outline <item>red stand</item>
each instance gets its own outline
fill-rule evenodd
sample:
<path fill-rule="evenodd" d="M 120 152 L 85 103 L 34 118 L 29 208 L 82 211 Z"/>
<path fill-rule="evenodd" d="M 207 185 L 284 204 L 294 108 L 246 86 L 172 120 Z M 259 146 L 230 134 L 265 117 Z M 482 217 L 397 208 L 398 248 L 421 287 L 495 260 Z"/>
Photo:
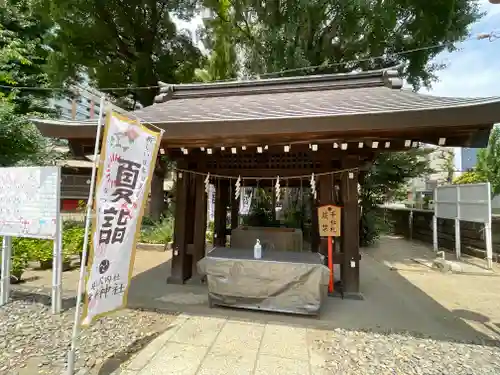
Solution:
<path fill-rule="evenodd" d="M 329 293 L 333 293 L 334 287 L 333 266 L 333 238 L 332 236 L 328 236 L 328 266 L 330 271 L 329 288 Z"/>

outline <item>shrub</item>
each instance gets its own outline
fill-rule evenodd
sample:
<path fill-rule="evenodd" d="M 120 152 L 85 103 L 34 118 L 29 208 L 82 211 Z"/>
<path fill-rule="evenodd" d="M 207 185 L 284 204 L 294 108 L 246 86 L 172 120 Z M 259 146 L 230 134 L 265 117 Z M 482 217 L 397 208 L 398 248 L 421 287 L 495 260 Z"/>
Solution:
<path fill-rule="evenodd" d="M 205 235 L 206 241 L 207 243 L 211 243 L 213 242 L 214 230 L 214 223 L 213 221 L 209 221 L 207 227 L 207 229 Z"/>
<path fill-rule="evenodd" d="M 140 241 L 141 242 L 153 244 L 164 244 L 172 241 L 173 235 L 173 221 L 169 219 L 165 219 L 159 223 L 155 223 L 152 225 L 141 230 Z"/>
<path fill-rule="evenodd" d="M 68 228 L 63 231 L 62 245 L 63 249 L 63 260 L 67 260 L 73 255 L 79 254 L 83 251 L 84 233 L 84 228 L 76 226 Z"/>
<path fill-rule="evenodd" d="M 27 242 L 28 246 L 26 246 L 22 243 L 22 240 L 34 241 L 31 239 L 22 239 L 14 238 L 12 242 L 12 256 L 11 275 L 18 280 L 20 280 L 22 275 L 24 271 L 27 267 L 30 259 L 30 252 L 29 254 L 30 249 L 29 242 Z M 21 241 L 15 241 L 20 239 Z"/>

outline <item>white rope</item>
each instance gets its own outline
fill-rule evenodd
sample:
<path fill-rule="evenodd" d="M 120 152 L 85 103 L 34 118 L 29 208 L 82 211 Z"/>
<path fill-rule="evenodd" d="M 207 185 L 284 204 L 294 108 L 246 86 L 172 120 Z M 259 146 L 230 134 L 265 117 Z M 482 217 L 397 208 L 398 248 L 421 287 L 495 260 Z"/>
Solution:
<path fill-rule="evenodd" d="M 201 172 L 179 168 L 175 168 L 176 172 L 188 173 L 196 175 L 200 175 L 205 176 L 209 175 L 212 177 L 222 179 L 227 179 L 231 180 L 240 178 L 242 180 L 273 180 L 277 177 L 251 177 L 235 176 L 223 175 L 208 173 Z M 351 168 L 347 169 L 343 169 L 329 172 L 315 173 L 314 176 L 318 176 L 333 175 L 342 173 L 347 172 L 354 172 L 359 170 L 359 168 Z M 286 180 L 297 179 L 310 178 L 312 174 L 306 174 L 304 175 L 297 175 L 284 177 L 280 175 L 280 180 Z"/>

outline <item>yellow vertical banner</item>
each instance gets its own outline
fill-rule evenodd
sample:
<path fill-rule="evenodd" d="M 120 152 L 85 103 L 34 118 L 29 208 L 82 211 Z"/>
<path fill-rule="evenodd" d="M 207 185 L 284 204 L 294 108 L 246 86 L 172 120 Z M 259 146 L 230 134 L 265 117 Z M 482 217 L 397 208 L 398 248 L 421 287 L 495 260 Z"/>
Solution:
<path fill-rule="evenodd" d="M 145 207 L 150 189 L 151 180 L 161 142 L 162 132 L 155 132 L 140 124 L 139 122 L 111 112 L 107 117 L 102 142 L 96 186 L 90 243 L 89 262 L 85 284 L 86 295 L 84 304 L 81 325 L 88 325 L 95 319 L 126 306 L 128 293 L 134 264 L 136 246 Z"/>

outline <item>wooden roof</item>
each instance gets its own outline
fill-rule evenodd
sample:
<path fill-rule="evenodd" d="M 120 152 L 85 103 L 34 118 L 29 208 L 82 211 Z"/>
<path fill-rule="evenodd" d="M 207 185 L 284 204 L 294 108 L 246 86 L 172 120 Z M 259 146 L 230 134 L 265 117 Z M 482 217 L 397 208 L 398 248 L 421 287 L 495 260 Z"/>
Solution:
<path fill-rule="evenodd" d="M 402 88 L 402 82 L 392 69 L 350 74 L 322 75 L 221 83 L 169 85 L 163 83 L 155 104 L 129 114 L 166 130 L 162 144 L 168 148 L 184 148 L 271 144 L 371 140 L 395 140 L 410 139 L 437 145 L 439 138 L 446 137 L 448 146 L 484 147 L 487 143 L 490 129 L 495 122 L 500 122 L 500 98 L 451 98 L 423 95 Z M 95 136 L 96 121 L 79 122 L 36 119 L 35 122 L 44 136 L 91 141 Z"/>

